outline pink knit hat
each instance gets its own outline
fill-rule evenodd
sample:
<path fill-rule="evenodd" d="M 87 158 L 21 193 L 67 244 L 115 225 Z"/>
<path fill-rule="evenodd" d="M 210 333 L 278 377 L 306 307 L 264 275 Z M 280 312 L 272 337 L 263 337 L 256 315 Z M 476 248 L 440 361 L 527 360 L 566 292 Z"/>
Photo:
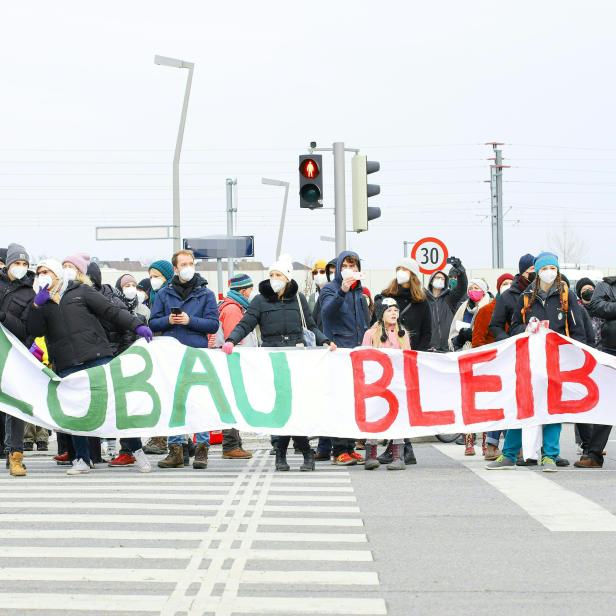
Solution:
<path fill-rule="evenodd" d="M 90 262 L 90 256 L 86 253 L 77 253 L 74 255 L 68 256 L 64 258 L 62 263 L 70 263 L 76 267 L 82 274 L 86 275 L 88 266 Z"/>

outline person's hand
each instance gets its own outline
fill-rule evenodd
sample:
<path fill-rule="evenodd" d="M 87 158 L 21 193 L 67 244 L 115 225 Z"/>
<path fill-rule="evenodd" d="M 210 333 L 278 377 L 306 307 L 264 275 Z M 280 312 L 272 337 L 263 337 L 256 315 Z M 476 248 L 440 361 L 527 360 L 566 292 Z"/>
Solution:
<path fill-rule="evenodd" d="M 337 345 L 333 342 L 331 342 L 327 343 L 327 342 L 322 345 L 330 351 L 334 351 L 337 350 Z"/>
<path fill-rule="evenodd" d="M 461 273 L 466 271 L 460 259 L 454 256 L 452 256 L 447 259 L 447 263 L 449 263 L 452 267 L 454 269 Z"/>
<path fill-rule="evenodd" d="M 228 341 L 223 344 L 221 348 L 224 353 L 228 355 L 232 354 L 235 346 L 233 342 Z"/>
<path fill-rule="evenodd" d="M 169 323 L 172 325 L 184 325 L 184 326 L 188 325 L 190 321 L 190 317 L 183 311 L 180 315 L 171 313 L 169 317 Z"/>
<path fill-rule="evenodd" d="M 145 325 L 140 325 L 135 329 L 135 333 L 140 337 L 144 338 L 148 344 L 150 342 L 153 340 L 153 333 L 149 327 Z"/>
<path fill-rule="evenodd" d="M 346 293 L 351 289 L 351 286 L 357 281 L 353 278 L 346 278 L 348 279 L 343 279 L 341 286 L 342 291 Z"/>
<path fill-rule="evenodd" d="M 49 292 L 48 285 L 46 285 L 39 290 L 35 296 L 34 301 L 35 306 L 39 307 L 50 301 L 51 297 Z"/>

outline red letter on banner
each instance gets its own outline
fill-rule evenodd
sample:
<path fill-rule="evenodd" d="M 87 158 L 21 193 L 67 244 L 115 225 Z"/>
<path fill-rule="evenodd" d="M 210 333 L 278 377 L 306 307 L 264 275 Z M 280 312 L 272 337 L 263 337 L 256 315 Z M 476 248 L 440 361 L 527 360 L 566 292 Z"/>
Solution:
<path fill-rule="evenodd" d="M 591 410 L 599 403 L 599 390 L 596 382 L 590 376 L 597 364 L 596 359 L 584 349 L 579 349 L 584 353 L 585 361 L 581 368 L 561 372 L 559 346 L 572 344 L 561 338 L 557 334 L 549 333 L 546 337 L 546 351 L 548 382 L 548 414 L 579 413 Z M 564 382 L 577 383 L 585 387 L 588 392 L 586 396 L 579 400 L 562 400 L 563 386 Z"/>
<path fill-rule="evenodd" d="M 522 419 L 531 418 L 534 414 L 534 396 L 530 366 L 529 337 L 516 339 L 516 362 L 515 366 L 516 378 L 516 388 L 517 418 Z"/>
<path fill-rule="evenodd" d="M 416 351 L 408 350 L 403 352 L 404 360 L 404 372 L 407 395 L 407 401 L 410 426 L 430 426 L 451 424 L 455 423 L 455 416 L 453 410 L 432 411 L 423 411 L 421 405 L 420 391 Z"/>
<path fill-rule="evenodd" d="M 494 349 L 459 357 L 459 367 L 461 383 L 462 407 L 463 420 L 467 424 L 477 423 L 487 421 L 496 421 L 504 418 L 504 409 L 478 409 L 475 404 L 476 394 L 482 392 L 497 392 L 502 390 L 502 381 L 500 376 L 494 375 L 473 375 L 473 364 L 486 363 L 493 360 L 497 355 L 498 351 Z"/>
<path fill-rule="evenodd" d="M 355 416 L 358 427 L 364 432 L 378 432 L 383 431 L 390 427 L 398 415 L 399 404 L 394 394 L 387 388 L 393 377 L 393 368 L 389 357 L 385 354 L 373 349 L 362 349 L 350 353 L 354 378 Z M 379 397 L 387 401 L 389 409 L 386 415 L 377 421 L 371 422 L 366 421 L 366 398 Z M 381 365 L 384 374 L 375 382 L 369 384 L 365 382 L 364 362 L 373 361 Z"/>

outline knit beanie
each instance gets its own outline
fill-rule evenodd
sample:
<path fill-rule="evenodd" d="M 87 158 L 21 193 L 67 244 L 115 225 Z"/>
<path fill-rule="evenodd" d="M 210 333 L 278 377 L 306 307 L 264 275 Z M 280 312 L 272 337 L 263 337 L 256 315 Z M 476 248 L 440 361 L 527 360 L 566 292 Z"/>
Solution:
<path fill-rule="evenodd" d="M 558 259 L 556 255 L 550 252 L 541 252 L 536 258 L 534 263 L 536 271 L 539 272 L 544 266 L 552 265 L 559 269 L 560 269 Z"/>
<path fill-rule="evenodd" d="M 535 260 L 534 256 L 530 254 L 526 254 L 519 258 L 519 273 L 522 274 L 527 270 L 534 264 Z"/>
<path fill-rule="evenodd" d="M 410 258 L 402 258 L 396 263 L 396 268 L 402 267 L 408 270 L 412 273 L 419 279 L 420 275 L 420 271 L 418 262 L 414 259 Z"/>
<path fill-rule="evenodd" d="M 174 275 L 174 271 L 172 263 L 166 260 L 157 260 L 150 265 L 148 269 L 148 273 L 151 269 L 155 269 L 161 273 L 165 278 L 167 282 L 172 279 Z"/>
<path fill-rule="evenodd" d="M 320 259 L 315 262 L 313 266 L 312 271 L 321 270 L 321 269 L 325 269 L 327 265 L 327 263 L 324 259 Z"/>
<path fill-rule="evenodd" d="M 116 283 L 116 288 L 121 291 L 123 287 L 130 282 L 136 283 L 134 284 L 137 285 L 137 281 L 136 280 L 132 274 L 127 273 L 118 278 L 117 282 Z"/>
<path fill-rule="evenodd" d="M 8 269 L 12 263 L 21 260 L 25 260 L 29 265 L 30 261 L 29 255 L 24 247 L 20 245 L 15 243 L 11 243 L 8 247 L 6 257 L 6 268 Z"/>
<path fill-rule="evenodd" d="M 288 255 L 281 255 L 269 268 L 268 275 L 275 271 L 280 273 L 284 275 L 289 282 L 292 278 L 293 269 L 292 258 Z"/>
<path fill-rule="evenodd" d="M 76 267 L 83 275 L 86 275 L 87 273 L 88 266 L 90 262 L 90 256 L 85 253 L 76 253 L 78 254 L 68 256 L 63 259 L 62 263 L 70 263 Z"/>
<path fill-rule="evenodd" d="M 505 273 L 498 277 L 496 285 L 497 290 L 500 294 L 500 288 L 503 283 L 504 282 L 508 280 L 513 282 L 513 275 L 509 273 Z"/>
<path fill-rule="evenodd" d="M 151 290 L 151 282 L 149 277 L 147 277 L 143 279 L 137 284 L 137 288 L 144 291 L 149 294 Z"/>
<path fill-rule="evenodd" d="M 383 319 L 384 312 L 388 309 L 392 307 L 397 307 L 399 310 L 399 305 L 395 299 L 390 297 L 383 297 L 382 300 L 377 303 L 375 312 L 376 320 L 380 323 Z"/>
<path fill-rule="evenodd" d="M 488 293 L 488 286 L 485 280 L 484 280 L 480 278 L 473 278 L 468 281 L 468 286 L 467 288 L 474 284 L 482 289 L 484 293 Z"/>
<path fill-rule="evenodd" d="M 240 274 L 236 276 L 229 279 L 229 289 L 237 291 L 249 288 L 254 287 L 254 283 L 250 276 L 246 274 Z"/>
<path fill-rule="evenodd" d="M 63 277 L 63 269 L 62 265 L 58 260 L 51 258 L 47 259 L 41 260 L 38 264 L 36 269 L 37 273 L 40 268 L 44 267 L 49 270 L 53 272 L 56 277 L 61 281 Z"/>
<path fill-rule="evenodd" d="M 577 297 L 580 297 L 581 291 L 584 286 L 588 286 L 589 285 L 595 288 L 595 284 L 591 279 L 587 277 L 584 277 L 577 281 L 575 288 Z"/>

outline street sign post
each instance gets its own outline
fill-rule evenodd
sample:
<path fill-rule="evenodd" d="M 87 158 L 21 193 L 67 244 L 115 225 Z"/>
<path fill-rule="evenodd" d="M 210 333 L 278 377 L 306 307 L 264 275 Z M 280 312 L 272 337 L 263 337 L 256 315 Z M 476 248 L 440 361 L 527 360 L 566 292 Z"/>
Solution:
<path fill-rule="evenodd" d="M 446 264 L 448 256 L 448 250 L 444 242 L 434 237 L 425 237 L 417 241 L 413 246 L 410 256 L 418 262 L 421 273 L 426 275 L 430 275 L 444 268 Z"/>

